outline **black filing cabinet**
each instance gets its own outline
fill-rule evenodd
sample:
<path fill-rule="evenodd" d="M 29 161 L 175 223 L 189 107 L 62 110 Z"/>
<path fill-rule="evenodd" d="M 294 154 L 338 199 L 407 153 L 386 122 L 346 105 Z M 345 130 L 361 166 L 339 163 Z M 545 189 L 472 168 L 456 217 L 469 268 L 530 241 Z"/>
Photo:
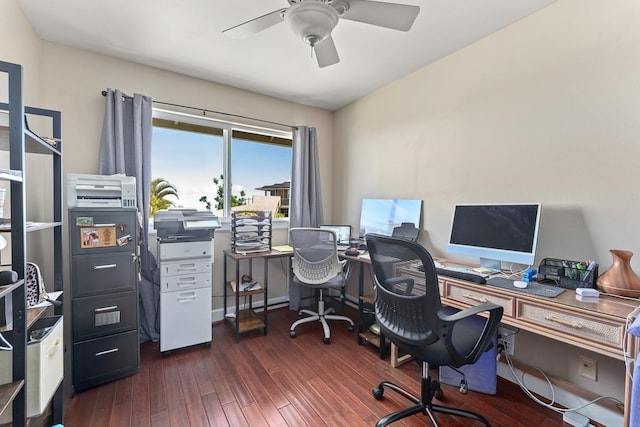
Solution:
<path fill-rule="evenodd" d="M 140 363 L 138 324 L 139 242 L 139 231 L 136 208 L 70 208 L 69 213 L 69 238 L 72 286 L 72 330 L 73 352 L 72 358 L 73 376 L 72 393 L 138 372 Z"/>

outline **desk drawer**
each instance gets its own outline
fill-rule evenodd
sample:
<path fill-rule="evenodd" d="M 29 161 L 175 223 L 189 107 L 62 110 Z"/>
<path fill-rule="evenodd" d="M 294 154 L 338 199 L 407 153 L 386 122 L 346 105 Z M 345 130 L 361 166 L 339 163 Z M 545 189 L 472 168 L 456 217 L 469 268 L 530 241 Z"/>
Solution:
<path fill-rule="evenodd" d="M 160 290 L 161 292 L 180 291 L 198 288 L 211 288 L 211 276 L 210 271 L 206 273 L 186 274 L 178 276 L 168 276 L 162 275 L 161 279 Z"/>
<path fill-rule="evenodd" d="M 187 275 L 191 275 L 203 273 L 211 274 L 211 259 L 206 259 L 204 260 L 177 261 L 161 262 L 160 267 L 161 275 L 163 279 L 168 276 Z"/>
<path fill-rule="evenodd" d="M 492 293 L 485 286 L 479 285 L 463 285 L 450 281 L 446 280 L 444 292 L 440 293 L 446 298 L 461 302 L 467 305 L 474 306 L 489 302 L 502 306 L 504 310 L 503 317 L 514 317 L 515 298 L 507 296 Z"/>
<path fill-rule="evenodd" d="M 566 335 L 572 336 L 580 340 L 585 340 L 593 342 L 595 346 L 600 347 L 604 346 L 618 350 L 622 348 L 625 328 L 624 322 L 618 322 L 597 317 L 595 313 L 585 314 L 574 313 L 569 310 L 527 301 L 519 301 L 517 318 L 530 324 Z"/>

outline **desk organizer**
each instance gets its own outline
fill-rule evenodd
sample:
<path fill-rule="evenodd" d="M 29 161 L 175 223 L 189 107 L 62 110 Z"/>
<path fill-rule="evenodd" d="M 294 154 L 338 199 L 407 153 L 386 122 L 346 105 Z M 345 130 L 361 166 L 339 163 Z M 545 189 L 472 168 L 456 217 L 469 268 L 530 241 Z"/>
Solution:
<path fill-rule="evenodd" d="M 231 248 L 236 253 L 247 255 L 252 253 L 271 252 L 272 216 L 272 211 L 265 210 L 263 211 L 233 211 L 231 223 Z"/>
<path fill-rule="evenodd" d="M 549 258 L 544 258 L 541 262 L 538 270 L 537 279 L 539 281 L 547 280 L 554 281 L 559 286 L 567 289 L 588 288 L 596 288 L 596 283 L 598 275 L 598 264 L 594 262 L 591 268 L 584 262 L 559 259 Z"/>

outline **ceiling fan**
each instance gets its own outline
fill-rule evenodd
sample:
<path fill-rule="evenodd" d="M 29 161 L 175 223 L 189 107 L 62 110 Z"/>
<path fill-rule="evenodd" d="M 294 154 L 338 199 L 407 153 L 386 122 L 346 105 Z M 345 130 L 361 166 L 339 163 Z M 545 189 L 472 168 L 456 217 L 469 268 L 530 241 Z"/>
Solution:
<path fill-rule="evenodd" d="M 223 34 L 233 38 L 245 38 L 279 23 L 284 20 L 298 38 L 313 48 L 319 67 L 325 67 L 339 62 L 339 57 L 331 33 L 340 19 L 345 19 L 407 32 L 413 24 L 420 10 L 419 6 L 407 5 L 366 0 L 287 0 L 290 6 L 272 12 L 224 30 Z"/>

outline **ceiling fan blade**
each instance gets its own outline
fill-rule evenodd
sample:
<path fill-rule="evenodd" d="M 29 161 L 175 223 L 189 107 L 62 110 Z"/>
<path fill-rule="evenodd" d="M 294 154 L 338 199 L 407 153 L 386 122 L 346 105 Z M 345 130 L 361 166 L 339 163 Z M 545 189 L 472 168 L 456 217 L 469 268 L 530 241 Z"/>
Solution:
<path fill-rule="evenodd" d="M 408 31 L 413 24 L 420 10 L 419 6 L 380 2 L 365 0 L 348 0 L 349 8 L 340 18 L 403 31 Z"/>
<path fill-rule="evenodd" d="M 238 39 L 245 38 L 266 29 L 283 21 L 283 13 L 288 9 L 283 8 L 235 26 L 222 31 L 222 33 L 229 37 Z"/>
<path fill-rule="evenodd" d="M 314 50 L 317 60 L 319 67 L 323 68 L 337 63 L 340 61 L 336 47 L 330 34 L 326 39 L 314 46 Z"/>

